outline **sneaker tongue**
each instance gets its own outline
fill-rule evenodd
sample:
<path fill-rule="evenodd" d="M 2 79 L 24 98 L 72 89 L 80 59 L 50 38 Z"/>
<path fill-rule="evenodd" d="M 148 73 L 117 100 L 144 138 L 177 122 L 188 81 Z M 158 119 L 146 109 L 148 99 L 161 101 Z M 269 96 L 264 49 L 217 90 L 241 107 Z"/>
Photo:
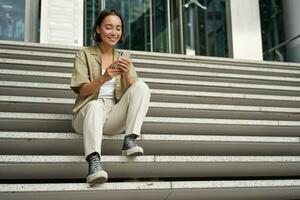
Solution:
<path fill-rule="evenodd" d="M 135 134 L 131 134 L 128 136 L 134 139 L 135 139 L 139 136 Z"/>

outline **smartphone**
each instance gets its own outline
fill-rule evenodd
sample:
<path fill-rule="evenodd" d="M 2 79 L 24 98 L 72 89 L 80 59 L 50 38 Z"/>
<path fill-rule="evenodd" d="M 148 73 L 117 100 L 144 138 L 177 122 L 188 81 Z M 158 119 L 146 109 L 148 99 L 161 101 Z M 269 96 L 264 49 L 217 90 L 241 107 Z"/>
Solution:
<path fill-rule="evenodd" d="M 121 51 L 120 53 L 120 57 L 123 57 L 130 58 L 131 55 L 130 52 L 126 51 Z"/>
<path fill-rule="evenodd" d="M 123 58 L 121 57 L 126 58 L 130 59 L 130 52 L 126 51 L 119 51 L 120 56 L 119 57 L 118 59 Z M 116 63 L 115 67 L 118 68 L 118 66 Z"/>

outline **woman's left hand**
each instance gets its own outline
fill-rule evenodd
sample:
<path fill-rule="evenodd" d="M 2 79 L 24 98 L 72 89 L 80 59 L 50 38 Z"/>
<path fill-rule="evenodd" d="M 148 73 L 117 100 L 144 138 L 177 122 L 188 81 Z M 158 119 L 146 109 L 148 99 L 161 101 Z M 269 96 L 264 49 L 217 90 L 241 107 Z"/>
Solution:
<path fill-rule="evenodd" d="M 123 57 L 119 59 L 116 64 L 118 65 L 116 67 L 121 70 L 123 74 L 128 74 L 130 70 L 131 66 L 131 60 L 129 58 L 125 58 Z"/>

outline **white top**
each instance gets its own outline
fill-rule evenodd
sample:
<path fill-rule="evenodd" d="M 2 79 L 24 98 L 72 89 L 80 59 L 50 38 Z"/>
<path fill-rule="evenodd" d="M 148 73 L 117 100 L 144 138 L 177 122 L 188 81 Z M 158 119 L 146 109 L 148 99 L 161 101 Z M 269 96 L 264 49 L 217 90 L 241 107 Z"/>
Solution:
<path fill-rule="evenodd" d="M 100 98 L 114 98 L 115 86 L 115 81 L 116 83 L 115 77 L 111 79 L 112 80 L 106 82 L 101 86 L 100 91 L 98 96 L 98 100 Z M 105 69 L 102 69 L 102 76 L 105 72 Z"/>

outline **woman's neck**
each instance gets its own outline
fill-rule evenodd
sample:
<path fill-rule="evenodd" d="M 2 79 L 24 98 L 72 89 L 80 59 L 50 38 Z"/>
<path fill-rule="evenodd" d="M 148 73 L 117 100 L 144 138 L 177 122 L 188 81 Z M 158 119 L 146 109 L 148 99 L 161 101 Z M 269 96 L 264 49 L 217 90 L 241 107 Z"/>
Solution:
<path fill-rule="evenodd" d="M 113 51 L 113 47 L 109 45 L 107 45 L 105 44 L 101 42 L 98 44 L 101 52 L 101 54 L 112 54 Z"/>

